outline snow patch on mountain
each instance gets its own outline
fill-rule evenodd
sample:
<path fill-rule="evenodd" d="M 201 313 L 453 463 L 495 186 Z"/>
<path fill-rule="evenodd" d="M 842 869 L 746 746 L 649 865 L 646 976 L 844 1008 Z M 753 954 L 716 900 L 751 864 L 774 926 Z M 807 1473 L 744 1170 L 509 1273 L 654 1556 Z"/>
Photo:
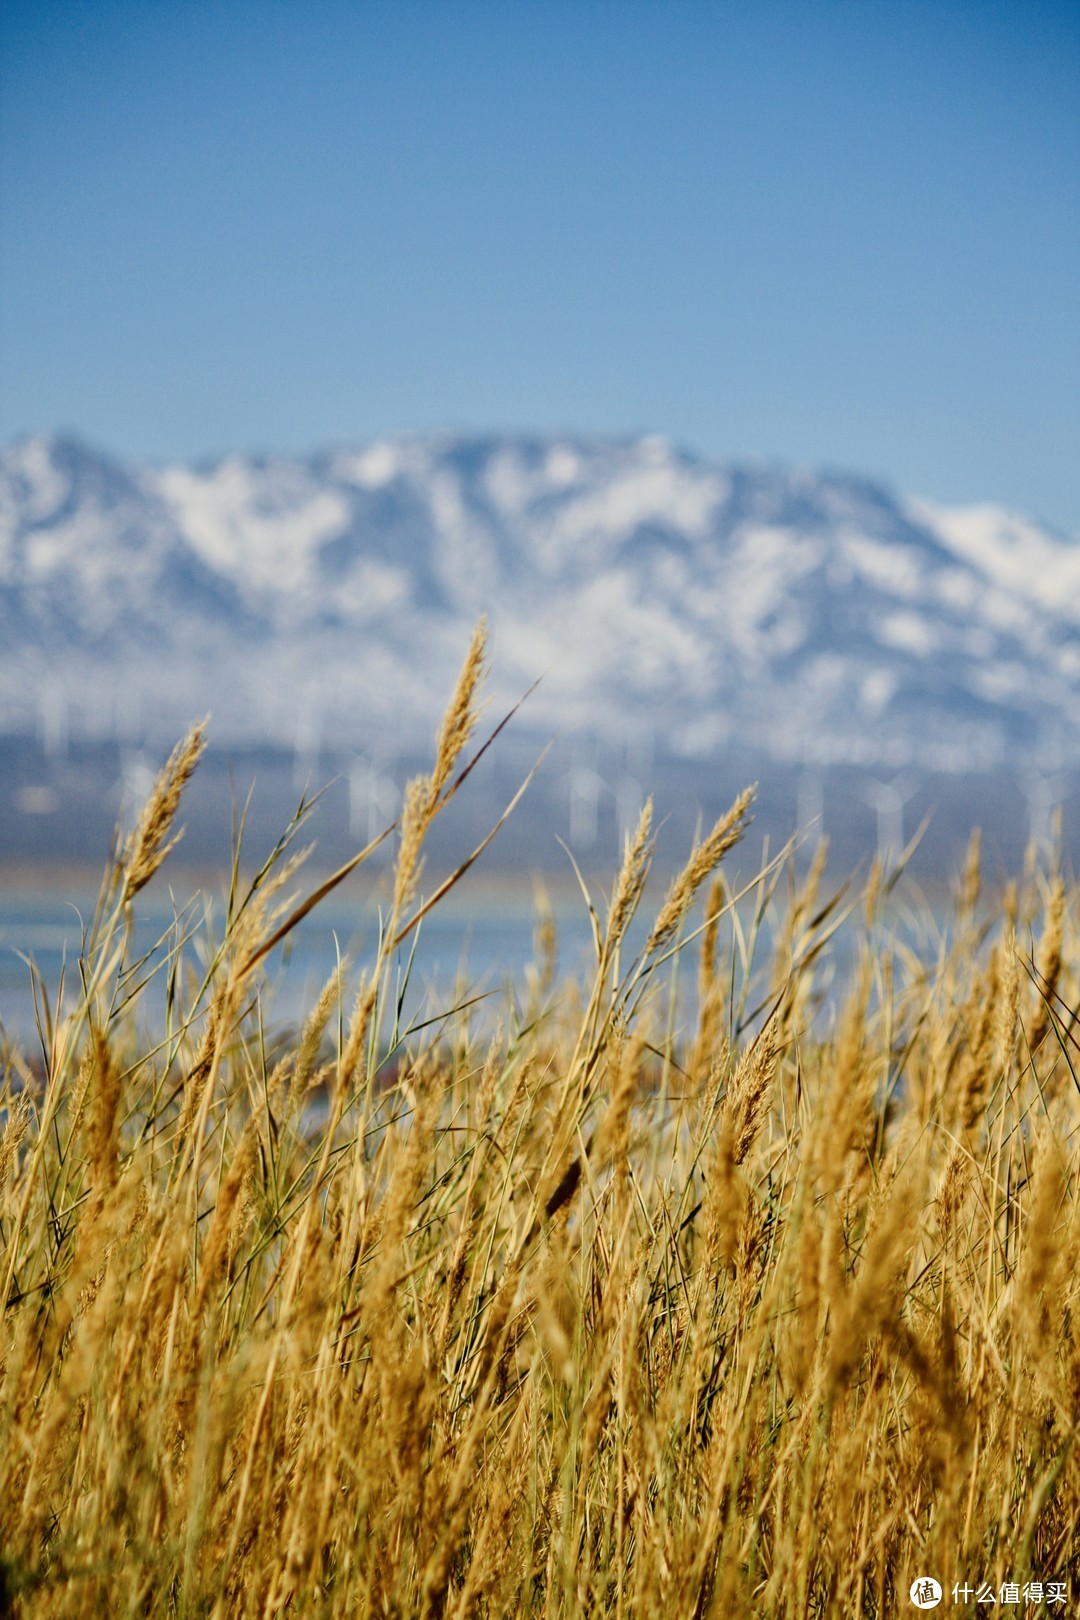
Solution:
<path fill-rule="evenodd" d="M 1057 616 L 1080 623 L 1080 547 L 1039 527 L 1033 520 L 988 504 L 948 508 L 913 499 L 907 503 L 913 517 L 935 532 L 944 543 L 975 572 L 999 587 L 1008 598 L 1026 600 Z"/>
<path fill-rule="evenodd" d="M 206 474 L 180 468 L 168 469 L 149 482 L 169 507 L 181 533 L 205 563 L 233 579 L 245 594 L 304 590 L 321 543 L 341 530 L 349 515 L 348 502 L 339 491 L 320 487 L 303 468 L 287 463 L 263 470 L 232 457 Z"/>

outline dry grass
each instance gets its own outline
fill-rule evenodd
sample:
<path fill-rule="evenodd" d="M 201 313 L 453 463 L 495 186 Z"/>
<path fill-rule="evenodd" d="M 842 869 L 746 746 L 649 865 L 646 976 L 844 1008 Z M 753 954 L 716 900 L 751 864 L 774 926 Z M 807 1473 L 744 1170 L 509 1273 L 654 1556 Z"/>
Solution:
<path fill-rule="evenodd" d="M 165 847 L 202 733 L 182 747 L 113 874 L 84 946 L 80 995 L 42 1022 L 44 1082 L 8 1052 L 0 1101 L 0 1236 L 5 1307 L 0 1340 L 0 1612 L 38 1616 L 890 1615 L 907 1611 L 911 1579 L 1077 1582 L 1080 1248 L 1074 1019 L 1080 966 L 1074 890 L 1037 866 L 998 918 L 981 907 L 975 851 L 947 938 L 914 951 L 890 925 L 879 873 L 865 905 L 821 897 L 821 862 L 799 883 L 790 860 L 769 868 L 740 896 L 714 879 L 697 928 L 694 899 L 747 822 L 743 798 L 693 853 L 634 957 L 625 940 L 648 871 L 650 820 L 629 844 L 598 938 L 595 981 L 559 990 L 552 982 L 549 922 L 538 967 L 494 1034 L 462 1009 L 422 1036 L 394 1027 L 394 940 L 408 938 L 426 828 L 456 787 L 452 776 L 473 726 L 483 638 L 473 645 L 428 777 L 408 797 L 390 917 L 374 961 L 334 979 L 286 1056 L 268 1053 L 258 995 L 266 944 L 302 914 L 287 842 L 247 887 L 234 878 L 222 937 L 202 961 L 184 918 L 156 971 L 133 959 L 129 909 Z M 819 1007 L 839 925 L 860 944 L 836 1013 Z M 695 1025 L 678 1009 L 675 964 L 699 951 Z M 166 1013 L 161 1041 L 139 1039 L 139 1006 L 153 996 Z"/>

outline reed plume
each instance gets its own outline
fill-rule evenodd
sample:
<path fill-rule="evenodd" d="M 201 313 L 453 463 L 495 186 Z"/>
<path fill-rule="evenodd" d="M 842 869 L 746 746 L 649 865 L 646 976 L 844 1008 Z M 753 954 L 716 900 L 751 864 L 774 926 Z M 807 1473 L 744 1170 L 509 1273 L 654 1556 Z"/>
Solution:
<path fill-rule="evenodd" d="M 651 931 L 646 946 L 646 955 L 654 953 L 670 942 L 688 913 L 698 891 L 727 854 L 739 843 L 749 824 L 749 810 L 757 789 L 751 785 L 740 794 L 726 813 L 720 817 L 707 837 L 695 847 L 683 869 L 673 881 Z"/>
<path fill-rule="evenodd" d="M 182 830 L 169 838 L 184 790 L 205 750 L 207 720 L 194 726 L 173 751 L 158 778 L 125 844 L 121 859 L 124 901 L 129 903 L 153 877 L 183 836 Z"/>

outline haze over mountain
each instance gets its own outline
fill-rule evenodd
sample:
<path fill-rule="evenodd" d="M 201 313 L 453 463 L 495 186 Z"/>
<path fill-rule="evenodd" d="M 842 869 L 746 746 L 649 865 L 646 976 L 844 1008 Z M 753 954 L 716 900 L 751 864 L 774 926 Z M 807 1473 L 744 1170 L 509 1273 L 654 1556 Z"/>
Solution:
<path fill-rule="evenodd" d="M 487 612 L 494 650 L 493 697 L 505 706 L 544 673 L 522 719 L 536 729 L 661 742 L 672 755 L 699 759 L 730 745 L 794 764 L 982 771 L 1050 755 L 1060 766 L 1080 759 L 1080 545 L 1033 520 L 989 506 L 946 510 L 847 474 L 709 462 L 652 437 L 634 441 L 447 435 L 392 438 L 300 456 L 234 456 L 200 467 L 128 466 L 68 437 L 32 437 L 0 456 L 0 729 L 9 735 L 58 727 L 73 735 L 167 742 L 208 709 L 219 742 L 419 745 L 437 722 L 475 619 Z"/>

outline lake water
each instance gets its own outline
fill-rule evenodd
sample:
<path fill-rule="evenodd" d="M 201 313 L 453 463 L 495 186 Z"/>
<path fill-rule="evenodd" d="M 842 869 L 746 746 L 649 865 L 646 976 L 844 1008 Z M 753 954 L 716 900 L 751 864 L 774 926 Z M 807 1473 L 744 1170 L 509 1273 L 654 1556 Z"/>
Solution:
<path fill-rule="evenodd" d="M 414 1011 L 426 996 L 429 1012 L 451 1004 L 455 985 L 464 982 L 472 994 L 494 991 L 493 1002 L 510 983 L 520 984 L 533 958 L 537 910 L 534 896 L 524 887 L 492 886 L 448 895 L 420 924 L 408 1003 Z M 97 893 L 88 882 L 51 880 L 43 886 L 12 879 L 0 882 L 0 1024 L 19 1044 L 35 1043 L 35 1012 L 29 959 L 37 969 L 53 1002 L 63 975 L 68 982 L 67 1005 L 78 984 L 78 959 L 84 928 L 93 917 Z M 356 976 L 372 961 L 377 948 L 379 895 L 331 896 L 298 926 L 287 942 L 267 959 L 271 996 L 264 1002 L 276 1026 L 302 1022 L 342 955 L 349 955 Z M 589 960 L 591 933 L 581 895 L 554 893 L 549 900 L 556 927 L 558 973 L 567 974 L 581 970 Z M 169 893 L 152 887 L 137 899 L 136 950 L 148 950 L 169 931 L 175 912 Z M 148 988 L 140 1005 L 147 1020 L 163 1014 L 165 987 L 161 977 Z M 224 907 L 210 889 L 211 927 L 219 936 Z M 202 916 L 203 902 L 196 898 L 193 916 Z M 408 943 L 398 953 L 403 968 L 408 954 Z"/>
<path fill-rule="evenodd" d="M 534 961 L 538 898 L 527 883 L 474 879 L 472 873 L 421 922 L 405 1007 L 405 1021 L 450 1010 L 462 985 L 470 996 L 484 995 L 491 1019 L 500 1015 L 508 987 L 523 989 L 527 967 Z M 72 1008 L 79 981 L 78 960 L 84 927 L 94 915 L 96 891 L 89 880 L 51 878 L 44 884 L 0 873 L 0 1027 L 22 1047 L 36 1048 L 34 996 L 28 959 L 34 963 L 53 1005 L 63 976 L 67 979 L 66 1006 Z M 266 961 L 269 994 L 263 1000 L 264 1020 L 274 1029 L 302 1024 L 342 954 L 350 957 L 352 990 L 377 950 L 380 903 L 387 904 L 384 891 L 349 892 L 347 883 L 319 906 Z M 595 960 L 586 906 L 576 886 L 545 886 L 558 940 L 556 975 L 585 981 Z M 153 885 L 137 898 L 136 949 L 148 952 L 170 929 L 176 911 L 168 889 Z M 827 1008 L 836 1006 L 863 929 L 857 912 L 829 948 L 830 963 L 819 981 Z M 892 919 L 900 938 L 924 961 L 936 958 L 945 913 L 921 908 Z M 223 910 L 219 885 L 182 893 L 192 905 L 192 922 L 210 905 L 210 935 L 220 937 Z M 159 974 L 140 1000 L 140 1021 L 151 1029 L 164 1027 L 165 977 Z M 692 997 L 697 971 L 696 948 L 690 947 L 681 981 Z M 657 882 L 655 898 L 646 897 L 641 916 L 651 922 L 663 890 Z M 763 938 L 755 955 L 759 967 L 769 959 L 768 940 Z M 629 947 L 642 944 L 646 924 L 643 920 L 629 940 Z M 607 890 L 594 888 L 594 901 L 602 916 Z M 403 970 L 410 946 L 399 950 L 399 967 Z M 304 894 L 319 881 L 312 876 L 299 892 Z M 186 959 L 196 962 L 194 946 Z"/>

